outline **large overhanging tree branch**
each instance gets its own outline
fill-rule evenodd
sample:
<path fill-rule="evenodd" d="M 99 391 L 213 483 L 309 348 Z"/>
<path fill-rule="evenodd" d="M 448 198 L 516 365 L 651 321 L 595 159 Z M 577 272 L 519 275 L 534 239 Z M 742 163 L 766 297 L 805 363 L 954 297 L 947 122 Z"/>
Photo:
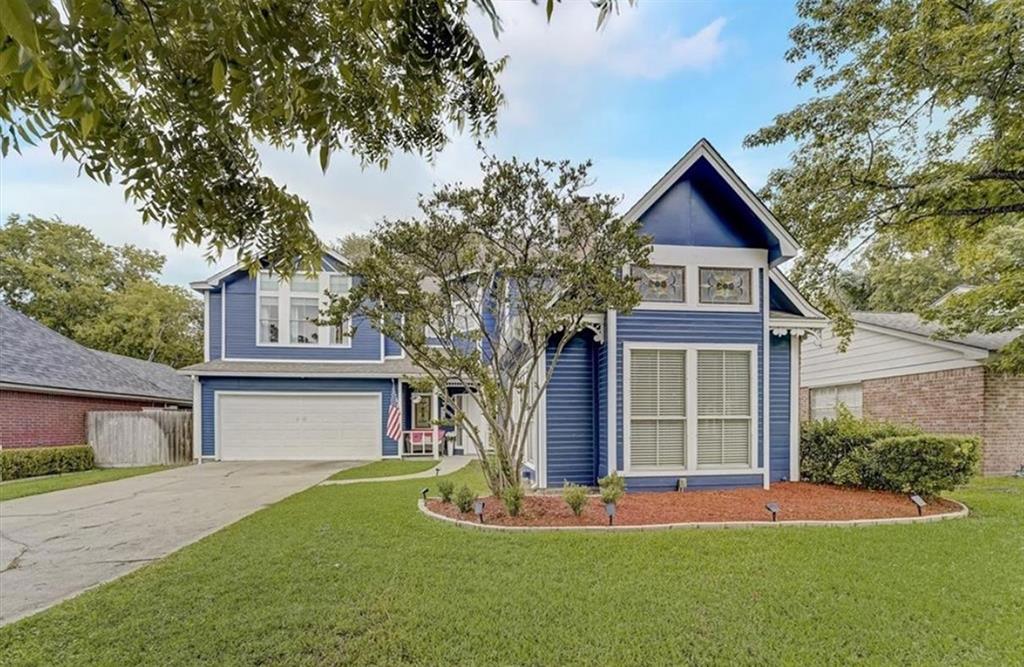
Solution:
<path fill-rule="evenodd" d="M 108 184 L 117 180 L 144 220 L 171 228 L 177 243 L 206 244 L 212 256 L 232 247 L 253 266 L 261 257 L 280 273 L 291 273 L 300 257 L 313 268 L 321 250 L 311 227 L 308 203 L 262 173 L 257 147 L 302 148 L 317 155 L 325 171 L 332 153 L 342 150 L 383 168 L 396 150 L 432 156 L 446 145 L 453 127 L 480 136 L 494 131 L 502 96 L 496 79 L 505 59 L 488 60 L 469 23 L 471 12 L 482 12 L 497 35 L 502 27 L 493 0 L 3 0 L 0 4 L 0 133 L 4 157 L 24 143 L 46 142 L 54 153 L 77 162 L 86 175 Z M 593 4 L 601 22 L 617 9 L 617 0 L 599 0 Z M 548 16 L 556 3 L 547 0 Z"/>
<path fill-rule="evenodd" d="M 793 45 L 786 58 L 804 64 L 796 82 L 811 85 L 820 95 L 775 118 L 774 123 L 746 138 L 751 146 L 796 141 L 791 167 L 773 172 L 762 195 L 804 244 L 805 252 L 796 265 L 795 278 L 836 320 L 838 333 L 848 335 L 852 327 L 837 282 L 843 266 L 877 241 L 902 250 L 908 257 L 954 250 L 951 272 L 980 277 L 980 289 L 951 297 L 936 309 L 921 308 L 920 313 L 941 322 L 950 332 L 1011 330 L 1024 326 L 1024 259 L 1019 240 L 1024 231 L 1024 4 L 1014 0 L 886 0 L 800 0 L 797 7 L 802 22 L 790 32 Z M 997 361 L 1002 368 L 1024 370 L 1024 341 L 1018 336 Z"/>
<path fill-rule="evenodd" d="M 626 264 L 646 265 L 650 242 L 639 234 L 638 226 L 614 214 L 617 199 L 603 194 L 587 195 L 589 165 L 537 160 L 530 162 L 486 158 L 481 166 L 483 177 L 480 186 L 447 185 L 420 199 L 421 216 L 413 219 L 383 221 L 350 266 L 357 282 L 347 295 L 335 297 L 324 320 L 341 325 L 350 320 L 372 326 L 397 342 L 424 374 L 423 388 L 441 388 L 440 397 L 474 443 L 490 487 L 496 493 L 519 483 L 531 425 L 567 343 L 587 326 L 587 315 L 602 314 L 609 308 L 627 312 L 640 301 L 634 282 L 621 271 Z M 478 423 L 467 418 L 462 406 L 442 390 L 452 384 L 465 387 L 483 419 Z"/>

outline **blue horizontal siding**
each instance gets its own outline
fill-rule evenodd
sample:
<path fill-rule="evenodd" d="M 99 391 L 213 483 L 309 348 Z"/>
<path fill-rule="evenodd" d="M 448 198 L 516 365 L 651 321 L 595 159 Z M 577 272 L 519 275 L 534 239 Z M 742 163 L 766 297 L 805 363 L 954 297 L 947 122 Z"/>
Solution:
<path fill-rule="evenodd" d="M 791 345 L 789 336 L 780 337 L 772 335 L 770 339 L 769 366 L 769 436 L 770 478 L 773 482 L 789 479 L 790 451 L 790 412 L 791 402 L 790 359 Z"/>
<path fill-rule="evenodd" d="M 397 342 L 389 338 L 385 338 L 384 349 L 385 355 L 391 357 L 398 357 L 402 356 L 403 352 Z"/>
<path fill-rule="evenodd" d="M 271 346 L 257 346 L 257 315 L 256 280 L 245 273 L 238 273 L 225 283 L 225 357 L 239 359 L 269 359 L 327 361 L 380 361 L 383 355 L 383 343 L 381 334 L 370 326 L 366 321 L 357 319 L 354 324 L 351 347 L 347 348 Z"/>
<path fill-rule="evenodd" d="M 687 479 L 687 490 L 701 490 L 724 489 L 742 487 L 761 487 L 764 479 L 758 473 L 749 475 L 711 475 L 689 476 L 626 477 L 627 491 L 638 492 L 676 491 L 679 478 Z"/>
<path fill-rule="evenodd" d="M 594 379 L 592 337 L 589 333 L 582 333 L 575 336 L 564 348 L 556 364 L 546 393 L 547 487 L 560 487 L 566 480 L 579 484 L 592 485 L 595 481 L 594 400 Z M 552 364 L 556 345 L 550 344 L 547 353 L 547 363 Z"/>
<path fill-rule="evenodd" d="M 209 320 L 208 327 L 210 360 L 222 358 L 221 344 L 222 340 L 222 296 L 220 288 L 209 292 Z"/>
<path fill-rule="evenodd" d="M 208 377 L 201 378 L 202 422 L 202 456 L 215 456 L 215 440 L 216 408 L 215 391 L 297 392 L 380 392 L 382 397 L 381 404 L 381 431 L 382 435 L 381 452 L 382 456 L 393 456 L 398 454 L 398 442 L 387 436 L 386 420 L 389 408 L 392 388 L 391 380 L 383 379 L 314 379 L 292 378 Z"/>
<path fill-rule="evenodd" d="M 595 444 L 597 455 L 597 478 L 603 477 L 609 473 L 608 460 L 608 417 L 607 400 L 608 388 L 607 384 L 608 362 L 607 345 L 602 344 L 596 345 L 595 356 L 596 403 L 595 426 Z"/>

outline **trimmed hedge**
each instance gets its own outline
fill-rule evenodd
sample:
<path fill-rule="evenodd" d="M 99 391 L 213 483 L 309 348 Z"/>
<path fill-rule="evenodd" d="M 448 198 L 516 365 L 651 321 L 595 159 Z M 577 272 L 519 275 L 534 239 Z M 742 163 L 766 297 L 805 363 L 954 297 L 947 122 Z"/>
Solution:
<path fill-rule="evenodd" d="M 965 436 L 935 435 L 919 435 L 884 438 L 868 446 L 855 450 L 836 467 L 833 481 L 838 484 L 895 492 L 920 494 L 925 497 L 933 497 L 944 491 L 949 491 L 968 482 L 975 471 L 980 457 L 980 444 L 977 438 Z"/>
<path fill-rule="evenodd" d="M 837 466 L 852 453 L 882 439 L 891 437 L 919 435 L 922 431 L 915 427 L 883 422 L 860 419 L 849 413 L 845 408 L 841 408 L 836 419 L 828 419 L 803 423 L 801 431 L 800 466 L 801 478 L 816 483 L 831 483 Z"/>
<path fill-rule="evenodd" d="M 92 469 L 95 465 L 93 449 L 87 445 L 73 446 L 21 448 L 7 449 L 0 451 L 0 480 L 11 480 L 44 475 L 67 473 Z"/>

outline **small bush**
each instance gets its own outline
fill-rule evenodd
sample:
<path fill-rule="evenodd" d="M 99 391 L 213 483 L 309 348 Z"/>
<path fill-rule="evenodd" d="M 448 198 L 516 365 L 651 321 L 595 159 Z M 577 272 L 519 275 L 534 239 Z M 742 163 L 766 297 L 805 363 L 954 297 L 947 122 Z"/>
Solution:
<path fill-rule="evenodd" d="M 68 473 L 92 469 L 95 464 L 93 450 L 87 445 L 77 446 L 20 448 L 0 450 L 0 479 L 9 480 L 53 474 Z"/>
<path fill-rule="evenodd" d="M 626 494 L 625 479 L 619 476 L 616 472 L 612 472 L 611 474 L 599 480 L 600 496 L 603 503 L 616 503 Z"/>
<path fill-rule="evenodd" d="M 454 482 L 449 479 L 443 479 L 438 482 L 438 490 L 442 504 L 451 502 L 455 489 Z"/>
<path fill-rule="evenodd" d="M 502 500 L 509 515 L 513 517 L 518 516 L 521 510 L 525 493 L 522 485 L 516 484 L 505 489 L 502 495 Z"/>
<path fill-rule="evenodd" d="M 950 491 L 968 482 L 975 471 L 980 455 L 980 445 L 976 438 L 960 436 L 924 435 L 885 438 L 854 452 L 838 465 L 835 472 L 835 483 L 872 489 L 904 493 L 915 493 L 927 497 L 933 497 L 944 491 Z"/>
<path fill-rule="evenodd" d="M 882 439 L 891 437 L 919 435 L 921 431 L 915 427 L 857 418 L 850 413 L 842 407 L 836 419 L 828 419 L 802 424 L 800 456 L 801 479 L 817 483 L 832 483 L 835 472 L 840 463 L 854 451 L 868 446 Z"/>
<path fill-rule="evenodd" d="M 581 516 L 587 504 L 587 490 L 585 487 L 565 481 L 562 492 L 562 497 L 570 508 L 575 516 Z"/>
<path fill-rule="evenodd" d="M 468 487 L 470 486 L 464 484 L 459 488 L 454 497 L 454 501 L 460 512 L 467 513 L 472 511 L 474 502 L 476 499 L 476 494 Z"/>

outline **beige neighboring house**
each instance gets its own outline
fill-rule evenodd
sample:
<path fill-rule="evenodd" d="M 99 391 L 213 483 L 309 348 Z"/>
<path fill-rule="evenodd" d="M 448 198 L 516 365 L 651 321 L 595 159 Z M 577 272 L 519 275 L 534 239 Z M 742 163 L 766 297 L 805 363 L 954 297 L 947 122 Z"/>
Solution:
<path fill-rule="evenodd" d="M 837 338 L 829 331 L 806 338 L 802 345 L 800 408 L 801 420 L 833 417 L 839 403 L 845 404 L 854 414 L 916 425 L 930 432 L 979 435 L 983 442 L 983 475 L 1003 475 L 1015 473 L 1024 466 L 1024 376 L 1010 376 L 993 372 L 984 366 L 987 359 L 1023 332 L 977 334 L 941 339 L 935 338 L 940 328 L 911 313 L 854 312 L 855 330 L 847 352 L 839 352 Z"/>

